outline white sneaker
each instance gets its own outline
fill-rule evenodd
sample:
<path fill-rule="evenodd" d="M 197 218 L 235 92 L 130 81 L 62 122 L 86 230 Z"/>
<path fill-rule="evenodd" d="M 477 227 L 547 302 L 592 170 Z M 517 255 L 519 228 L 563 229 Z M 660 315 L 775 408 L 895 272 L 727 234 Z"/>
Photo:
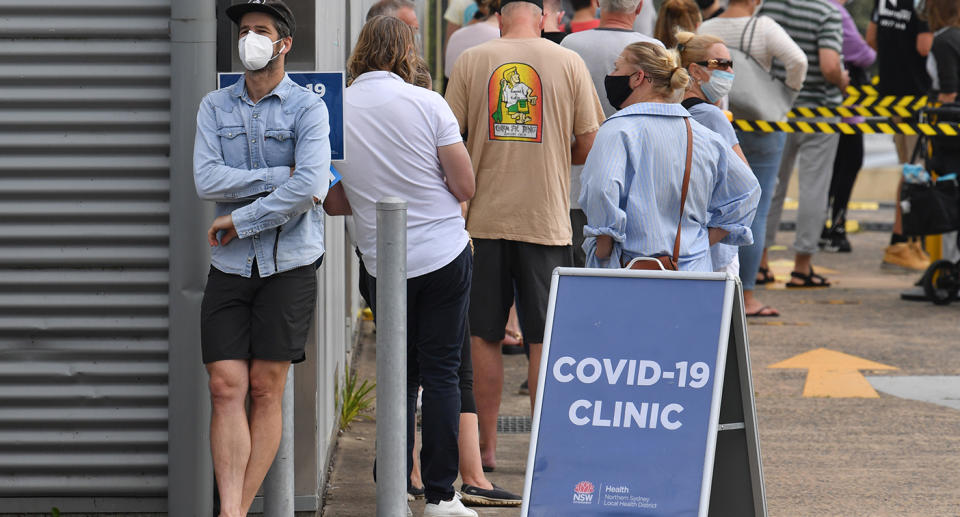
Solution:
<path fill-rule="evenodd" d="M 425 505 L 424 517 L 478 517 L 477 512 L 464 506 L 461 501 L 461 495 L 456 491 L 454 498 L 448 501 L 441 501 L 437 504 L 429 503 Z"/>

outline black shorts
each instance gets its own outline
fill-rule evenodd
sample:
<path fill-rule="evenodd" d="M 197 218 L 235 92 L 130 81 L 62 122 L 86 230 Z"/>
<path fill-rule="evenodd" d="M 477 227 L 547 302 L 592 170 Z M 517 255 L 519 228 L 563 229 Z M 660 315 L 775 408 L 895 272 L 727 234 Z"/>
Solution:
<path fill-rule="evenodd" d="M 517 311 L 525 343 L 543 343 L 544 331 L 551 279 L 554 268 L 571 266 L 573 261 L 571 246 L 550 246 L 506 240 L 474 239 L 474 264 L 470 306 L 470 326 L 472 335 L 494 342 L 503 340 L 510 307 L 516 294 Z"/>
<path fill-rule="evenodd" d="M 317 285 L 315 264 L 304 266 L 260 279 L 255 264 L 252 276 L 248 278 L 222 272 L 211 266 L 201 306 L 201 340 L 203 363 L 209 363 L 222 360 L 243 360 L 256 359 L 278 361 L 302 362 L 305 358 L 305 344 L 316 307 Z"/>

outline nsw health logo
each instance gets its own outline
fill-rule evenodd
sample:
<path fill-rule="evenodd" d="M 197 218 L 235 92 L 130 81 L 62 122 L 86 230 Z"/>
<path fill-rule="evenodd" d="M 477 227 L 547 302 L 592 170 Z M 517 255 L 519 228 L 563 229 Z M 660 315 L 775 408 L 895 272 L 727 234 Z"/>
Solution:
<path fill-rule="evenodd" d="M 578 504 L 592 504 L 595 490 L 594 485 L 588 481 L 580 481 L 574 488 L 573 503 Z"/>

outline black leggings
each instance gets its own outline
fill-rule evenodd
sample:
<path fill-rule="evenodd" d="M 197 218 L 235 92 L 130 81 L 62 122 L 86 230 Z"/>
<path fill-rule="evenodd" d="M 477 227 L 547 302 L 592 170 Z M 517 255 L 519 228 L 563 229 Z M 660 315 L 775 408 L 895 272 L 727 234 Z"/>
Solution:
<path fill-rule="evenodd" d="M 831 219 L 833 228 L 842 228 L 846 221 L 847 208 L 855 181 L 863 163 L 864 152 L 863 135 L 859 134 L 853 135 L 840 135 L 838 148 L 835 160 L 829 195 L 829 203 L 832 208 Z"/>
<path fill-rule="evenodd" d="M 473 374 L 471 348 L 471 342 L 469 328 L 469 323 L 467 323 L 467 331 L 465 334 L 461 351 L 461 360 L 460 367 L 458 371 L 461 397 L 461 413 L 470 413 L 477 414 L 477 409 L 473 389 Z M 372 307 L 367 280 L 369 276 L 361 257 L 359 262 L 360 266 L 359 275 L 359 290 L 362 297 L 368 306 Z M 356 255 L 360 256 L 359 250 Z"/>

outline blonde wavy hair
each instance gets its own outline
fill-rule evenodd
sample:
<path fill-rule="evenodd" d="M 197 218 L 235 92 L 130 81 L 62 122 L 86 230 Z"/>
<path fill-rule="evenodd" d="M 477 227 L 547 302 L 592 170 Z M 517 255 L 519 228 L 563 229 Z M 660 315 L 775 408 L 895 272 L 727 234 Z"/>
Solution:
<path fill-rule="evenodd" d="M 646 77 L 650 79 L 655 91 L 671 102 L 677 102 L 689 83 L 689 75 L 686 69 L 680 66 L 680 57 L 677 51 L 673 49 L 668 50 L 656 44 L 647 42 L 639 42 L 628 45 L 622 54 L 625 61 L 643 71 Z"/>
<path fill-rule="evenodd" d="M 407 83 L 414 83 L 417 75 L 418 57 L 416 48 L 415 35 L 411 28 L 395 17 L 383 16 L 375 16 L 364 24 L 353 52 L 347 64 L 348 84 L 352 84 L 353 80 L 363 74 L 372 71 L 389 71 L 399 76 Z"/>
<path fill-rule="evenodd" d="M 681 60 L 681 66 L 688 68 L 690 64 L 707 60 L 707 56 L 711 47 L 717 43 L 724 44 L 723 40 L 717 36 L 705 34 L 696 34 L 689 32 L 680 32 L 676 34 L 677 43 L 677 47 Z"/>

